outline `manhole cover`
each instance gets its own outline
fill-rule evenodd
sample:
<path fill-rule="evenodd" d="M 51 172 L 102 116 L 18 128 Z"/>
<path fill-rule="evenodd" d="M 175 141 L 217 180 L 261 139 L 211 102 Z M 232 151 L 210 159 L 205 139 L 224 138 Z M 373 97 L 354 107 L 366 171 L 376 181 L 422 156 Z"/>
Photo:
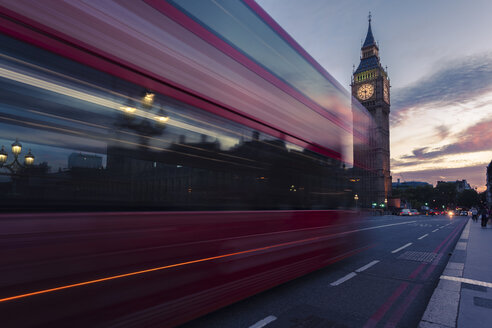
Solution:
<path fill-rule="evenodd" d="M 407 252 L 402 253 L 397 259 L 414 261 L 421 262 L 431 263 L 432 262 L 436 259 L 438 253 L 428 252 L 407 251 Z"/>

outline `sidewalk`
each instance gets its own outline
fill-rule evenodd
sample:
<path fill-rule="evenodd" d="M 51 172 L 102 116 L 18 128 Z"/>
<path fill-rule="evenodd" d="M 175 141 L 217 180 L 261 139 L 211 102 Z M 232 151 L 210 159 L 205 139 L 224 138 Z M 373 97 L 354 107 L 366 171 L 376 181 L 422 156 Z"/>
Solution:
<path fill-rule="evenodd" d="M 491 219 L 486 229 L 480 226 L 480 221 L 474 222 L 470 219 L 464 229 L 449 261 L 431 298 L 419 325 L 422 328 L 469 328 L 492 327 L 492 230 Z"/>

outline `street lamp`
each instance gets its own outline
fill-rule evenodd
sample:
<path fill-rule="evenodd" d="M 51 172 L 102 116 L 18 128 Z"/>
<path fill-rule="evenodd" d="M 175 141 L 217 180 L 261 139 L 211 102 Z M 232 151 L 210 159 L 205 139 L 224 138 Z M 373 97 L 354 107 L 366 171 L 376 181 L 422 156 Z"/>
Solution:
<path fill-rule="evenodd" d="M 357 209 L 357 204 L 358 198 L 359 200 L 358 194 L 354 194 L 356 195 L 354 196 L 356 211 Z"/>
<path fill-rule="evenodd" d="M 34 163 L 35 156 L 32 154 L 30 148 L 24 159 L 24 164 L 19 162 L 19 156 L 22 150 L 22 146 L 17 138 L 11 146 L 11 150 L 14 158 L 10 164 L 6 164 L 8 155 L 3 144 L 0 150 L 0 168 L 4 168 L 8 169 L 12 173 L 17 173 L 19 170 L 24 169 L 30 166 Z"/>

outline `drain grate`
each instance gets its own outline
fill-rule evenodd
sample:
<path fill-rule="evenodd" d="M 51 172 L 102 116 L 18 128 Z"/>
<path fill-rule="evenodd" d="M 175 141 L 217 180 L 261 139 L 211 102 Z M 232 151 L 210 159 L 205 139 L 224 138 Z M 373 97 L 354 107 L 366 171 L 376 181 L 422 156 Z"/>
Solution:
<path fill-rule="evenodd" d="M 430 263 L 434 261 L 436 258 L 438 254 L 437 253 L 429 252 L 427 252 L 407 251 L 400 255 L 400 256 L 396 259 L 413 261 Z"/>

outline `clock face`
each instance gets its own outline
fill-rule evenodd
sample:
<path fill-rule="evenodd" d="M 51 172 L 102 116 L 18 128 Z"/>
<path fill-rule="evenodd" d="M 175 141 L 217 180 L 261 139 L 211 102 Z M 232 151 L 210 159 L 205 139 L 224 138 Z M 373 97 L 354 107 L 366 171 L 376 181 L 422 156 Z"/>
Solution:
<path fill-rule="evenodd" d="M 384 84 L 383 94 L 384 100 L 384 101 L 389 104 L 389 93 L 388 86 L 385 82 Z"/>
<path fill-rule="evenodd" d="M 372 84 L 366 83 L 365 83 L 358 88 L 357 93 L 357 97 L 361 100 L 366 100 L 370 98 L 371 98 L 374 93 L 374 87 Z"/>

